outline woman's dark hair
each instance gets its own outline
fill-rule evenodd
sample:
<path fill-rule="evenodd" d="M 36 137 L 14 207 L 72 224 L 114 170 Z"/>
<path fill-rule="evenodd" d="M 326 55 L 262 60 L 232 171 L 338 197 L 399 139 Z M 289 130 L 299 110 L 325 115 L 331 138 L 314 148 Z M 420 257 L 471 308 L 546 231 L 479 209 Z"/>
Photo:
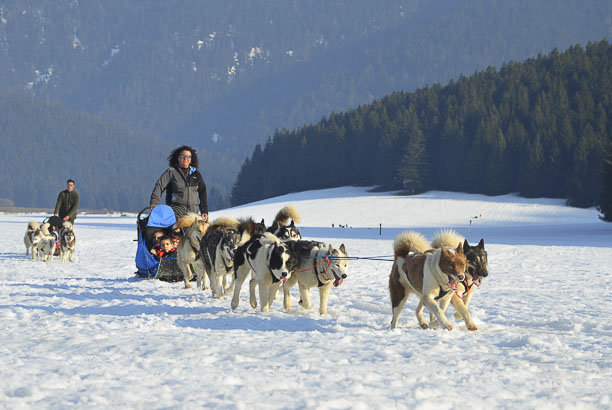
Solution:
<path fill-rule="evenodd" d="M 197 154 L 195 149 L 189 146 L 184 145 L 172 151 L 168 158 L 169 164 L 172 167 L 178 167 L 178 158 L 179 154 L 183 151 L 187 151 L 191 152 L 191 166 L 198 168 L 199 163 Z"/>

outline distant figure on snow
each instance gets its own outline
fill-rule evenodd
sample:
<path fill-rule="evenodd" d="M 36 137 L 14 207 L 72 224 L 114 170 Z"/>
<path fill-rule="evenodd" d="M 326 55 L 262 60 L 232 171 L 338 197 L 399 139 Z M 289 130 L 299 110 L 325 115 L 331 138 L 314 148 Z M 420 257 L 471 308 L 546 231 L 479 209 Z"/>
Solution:
<path fill-rule="evenodd" d="M 54 216 L 58 216 L 63 221 L 68 221 L 73 225 L 76 218 L 80 197 L 78 193 L 74 189 L 75 185 L 75 181 L 71 179 L 67 179 L 67 189 L 59 193 L 56 203 L 54 214 Z"/>

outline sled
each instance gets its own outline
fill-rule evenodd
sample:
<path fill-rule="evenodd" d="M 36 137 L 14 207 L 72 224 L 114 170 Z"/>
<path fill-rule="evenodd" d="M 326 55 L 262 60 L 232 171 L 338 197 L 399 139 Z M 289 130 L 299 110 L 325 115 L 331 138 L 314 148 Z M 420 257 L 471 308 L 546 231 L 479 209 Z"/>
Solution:
<path fill-rule="evenodd" d="M 174 212 L 171 207 L 164 205 L 159 205 L 151 210 L 148 206 L 138 213 L 137 219 L 138 245 L 135 260 L 137 271 L 134 273 L 139 277 L 143 278 L 156 279 L 171 282 L 183 281 L 183 275 L 174 256 L 163 257 L 160 259 L 151 254 L 150 250 L 153 246 L 154 233 L 161 231 L 167 234 L 171 232 L 171 227 L 175 224 L 176 220 Z"/>

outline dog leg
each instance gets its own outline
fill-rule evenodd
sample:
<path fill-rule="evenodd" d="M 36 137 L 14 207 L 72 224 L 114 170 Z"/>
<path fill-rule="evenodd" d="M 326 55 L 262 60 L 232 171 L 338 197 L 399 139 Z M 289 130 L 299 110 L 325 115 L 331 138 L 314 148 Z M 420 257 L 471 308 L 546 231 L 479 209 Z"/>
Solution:
<path fill-rule="evenodd" d="M 276 300 L 278 292 L 280 286 L 280 282 L 277 282 L 268 287 L 268 309 L 273 304 L 274 300 Z"/>
<path fill-rule="evenodd" d="M 466 296 L 465 300 L 462 301 L 465 306 L 466 309 L 468 309 L 472 297 L 475 290 L 475 285 L 470 291 L 468 295 Z M 457 310 L 454 314 L 454 317 L 457 319 L 463 319 L 458 311 Z"/>
<path fill-rule="evenodd" d="M 409 293 L 409 292 L 405 294 L 405 296 L 399 302 L 397 306 L 392 306 L 392 315 L 393 313 L 391 324 L 391 328 L 393 329 L 397 328 L 398 321 L 402 311 L 403 307 L 408 299 Z"/>
<path fill-rule="evenodd" d="M 257 308 L 257 300 L 256 296 L 255 289 L 258 284 L 256 279 L 253 277 L 250 281 L 249 285 L 250 291 L 250 303 L 253 308 Z M 262 308 L 263 310 L 263 306 L 266 302 L 267 298 L 266 296 L 266 299 L 261 299 L 261 295 L 262 289 L 261 285 L 259 290 L 260 294 L 260 303 L 262 303 Z"/>
<path fill-rule="evenodd" d="M 442 312 L 446 313 L 450 304 L 452 299 L 447 297 L 442 299 L 439 304 Z M 432 328 L 436 328 L 440 327 L 440 324 L 437 319 L 433 313 L 430 313 L 430 318 L 429 327 Z M 453 296 L 453 300 L 455 297 L 457 296 Z"/>
<path fill-rule="evenodd" d="M 231 279 L 232 281 L 229 287 L 227 285 L 227 275 L 229 274 L 224 274 L 223 276 L 224 296 L 229 294 L 233 292 L 235 286 L 235 282 L 233 270 L 229 273 L 231 275 Z"/>
<path fill-rule="evenodd" d="M 299 303 L 306 309 L 311 309 L 312 307 L 310 299 L 310 289 L 298 281 L 299 288 L 300 292 L 300 301 Z"/>
<path fill-rule="evenodd" d="M 417 309 L 418 313 L 420 308 L 420 313 L 421 314 L 417 313 L 417 317 L 421 326 L 425 325 L 424 329 L 427 327 L 427 323 L 424 320 L 422 313 L 422 305 L 424 305 L 429 311 L 434 313 L 438 320 L 443 326 L 446 330 L 452 330 L 453 327 L 448 320 L 438 305 L 431 296 L 427 295 L 423 295 L 421 298 L 421 303 Z"/>
<path fill-rule="evenodd" d="M 283 285 L 283 292 L 284 296 L 283 303 L 285 310 L 290 310 L 291 308 L 291 299 L 290 290 L 295 284 L 298 280 L 298 275 L 300 274 L 293 272 L 290 277 Z"/>
<path fill-rule="evenodd" d="M 232 311 L 236 309 L 239 303 L 239 297 L 242 285 L 244 282 L 249 272 L 249 267 L 245 265 L 240 265 L 236 272 L 236 276 L 234 280 L 235 284 L 232 301 L 231 300 L 231 305 Z"/>
<path fill-rule="evenodd" d="M 192 275 L 191 271 L 191 267 L 189 263 L 185 263 L 178 266 L 182 266 L 182 268 L 184 279 L 185 288 L 187 289 L 191 289 L 192 285 L 190 284 L 190 280 Z"/>
<path fill-rule="evenodd" d="M 270 295 L 273 294 L 271 287 L 261 283 L 259 283 L 259 292 L 261 307 L 261 312 L 265 313 L 269 313 L 270 300 L 273 296 Z M 253 304 L 251 305 L 254 307 L 257 305 L 253 306 Z M 254 281 L 254 279 L 251 280 Z"/>
<path fill-rule="evenodd" d="M 203 291 L 202 286 L 202 277 L 205 273 L 205 269 L 200 269 L 202 270 L 197 271 L 196 278 L 196 289 L 200 290 L 201 288 Z"/>
<path fill-rule="evenodd" d="M 327 308 L 328 300 L 332 282 L 331 281 L 329 282 L 323 286 L 319 287 L 320 297 L 320 314 L 322 315 L 326 315 L 327 313 Z"/>
<path fill-rule="evenodd" d="M 461 299 L 454 294 L 451 301 L 457 312 L 465 322 L 467 329 L 471 331 L 476 331 L 477 327 L 473 321 L 467 307 Z"/>

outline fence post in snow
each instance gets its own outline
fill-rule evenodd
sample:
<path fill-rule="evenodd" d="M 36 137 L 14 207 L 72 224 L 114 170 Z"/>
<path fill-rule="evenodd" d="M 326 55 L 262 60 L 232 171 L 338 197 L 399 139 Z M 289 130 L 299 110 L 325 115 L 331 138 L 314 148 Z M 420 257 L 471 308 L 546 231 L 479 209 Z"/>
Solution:
<path fill-rule="evenodd" d="M 382 223 L 379 223 L 379 236 L 383 235 L 382 234 Z"/>

